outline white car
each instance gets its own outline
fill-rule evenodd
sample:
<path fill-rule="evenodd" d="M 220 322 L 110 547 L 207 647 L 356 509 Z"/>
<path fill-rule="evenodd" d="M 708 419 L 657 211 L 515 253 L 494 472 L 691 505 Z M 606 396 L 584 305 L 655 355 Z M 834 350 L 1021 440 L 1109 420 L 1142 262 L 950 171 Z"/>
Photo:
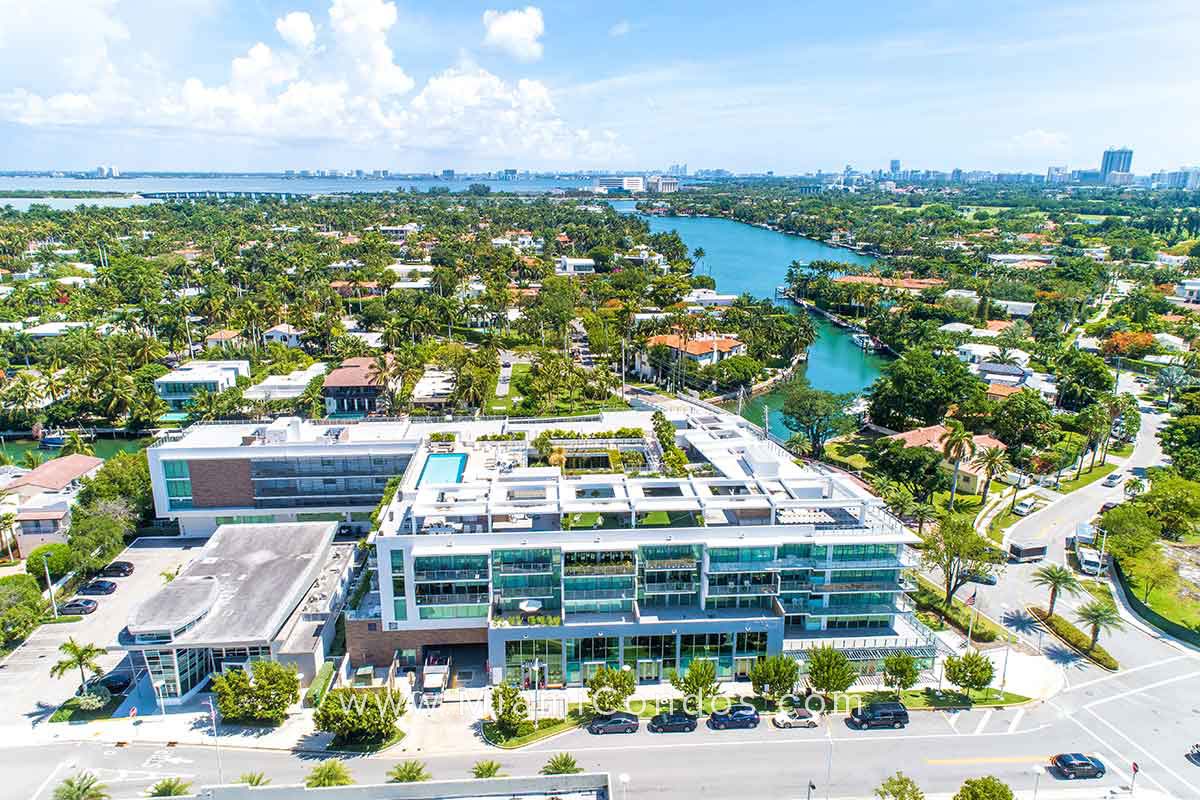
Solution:
<path fill-rule="evenodd" d="M 774 715 L 772 719 L 773 724 L 779 728 L 814 728 L 818 727 L 818 722 L 811 712 L 802 708 L 783 710 Z"/>
<path fill-rule="evenodd" d="M 1025 516 L 1036 510 L 1036 501 L 1030 497 L 1016 504 L 1012 512 L 1019 516 Z"/>
<path fill-rule="evenodd" d="M 1104 487 L 1114 487 L 1119 485 L 1124 478 L 1119 472 L 1113 472 L 1104 478 L 1103 483 Z"/>

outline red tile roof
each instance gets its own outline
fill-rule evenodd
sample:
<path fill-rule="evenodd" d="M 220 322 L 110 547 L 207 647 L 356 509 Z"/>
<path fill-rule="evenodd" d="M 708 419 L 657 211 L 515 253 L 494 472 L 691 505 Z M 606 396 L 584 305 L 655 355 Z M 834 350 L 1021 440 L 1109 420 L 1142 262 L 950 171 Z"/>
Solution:
<path fill-rule="evenodd" d="M 743 343 L 736 337 L 727 336 L 707 339 L 691 339 L 687 341 L 685 351 L 690 355 L 701 356 L 712 352 L 715 348 L 723 353 L 728 353 L 743 346 Z M 682 338 L 675 334 L 668 334 L 650 337 L 647 341 L 647 347 L 662 345 L 675 350 L 681 349 Z"/>
<path fill-rule="evenodd" d="M 103 464 L 103 459 L 80 454 L 74 454 L 56 458 L 46 462 L 12 482 L 8 488 L 13 489 L 23 486 L 33 486 L 54 491 L 61 490 Z"/>
<path fill-rule="evenodd" d="M 845 275 L 834 278 L 834 282 L 867 284 L 909 290 L 920 290 L 938 287 L 945 284 L 945 280 L 934 278 L 886 278 L 878 276 L 864 275 Z"/>

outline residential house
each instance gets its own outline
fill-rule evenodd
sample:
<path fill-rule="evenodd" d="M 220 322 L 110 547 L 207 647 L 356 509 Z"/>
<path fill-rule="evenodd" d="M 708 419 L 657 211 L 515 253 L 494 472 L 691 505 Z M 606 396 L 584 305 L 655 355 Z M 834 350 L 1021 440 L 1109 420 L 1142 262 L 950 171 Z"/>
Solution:
<path fill-rule="evenodd" d="M 891 435 L 887 438 L 900 441 L 907 447 L 926 447 L 942 453 L 945 435 L 950 431 L 946 425 L 937 424 Z M 970 458 L 965 458 L 959 462 L 958 493 L 979 494 L 987 477 L 981 469 L 972 463 Z M 997 447 L 1006 451 L 1004 443 L 987 434 L 977 434 L 972 437 L 976 453 L 986 448 Z M 941 465 L 944 470 L 953 473 L 954 464 L 944 458 Z"/>
<path fill-rule="evenodd" d="M 17 498 L 16 537 L 17 550 L 22 557 L 26 556 L 35 548 L 48 543 L 66 543 L 71 520 L 71 513 L 84 479 L 94 476 L 104 464 L 103 459 L 80 454 L 74 454 L 49 460 L 8 483 L 4 489 Z"/>
<path fill-rule="evenodd" d="M 1178 336 L 1164 332 L 1160 332 L 1153 335 L 1154 340 L 1164 349 L 1174 352 L 1185 352 L 1189 349 L 1188 344 L 1184 339 Z"/>
<path fill-rule="evenodd" d="M 317 362 L 304 369 L 297 370 L 287 374 L 269 376 L 257 384 L 246 389 L 243 394 L 244 398 L 251 401 L 263 401 L 292 400 L 302 395 L 313 378 L 326 374 L 327 364 Z"/>
<path fill-rule="evenodd" d="M 595 263 L 593 259 L 587 258 L 575 258 L 564 256 L 559 256 L 555 261 L 555 275 L 568 276 L 591 275 L 595 273 Z"/>
<path fill-rule="evenodd" d="M 240 347 L 245 344 L 245 339 L 240 331 L 228 329 L 222 329 L 206 336 L 204 340 L 204 344 L 205 348 L 217 348 Z"/>
<path fill-rule="evenodd" d="M 173 411 L 183 410 L 198 391 L 204 390 L 210 393 L 218 393 L 236 385 L 238 377 L 250 377 L 250 362 L 245 360 L 193 360 L 167 374 L 154 380 L 155 393 L 168 404 Z"/>
<path fill-rule="evenodd" d="M 269 328 L 264 333 L 264 340 L 269 343 L 277 343 L 289 348 L 300 348 L 302 345 L 302 337 L 304 332 L 300 329 L 287 323 L 282 323 Z"/>
<path fill-rule="evenodd" d="M 363 416 L 379 411 L 381 396 L 392 387 L 385 384 L 378 370 L 375 357 L 362 356 L 347 359 L 337 368 L 326 374 L 322 390 L 327 416 Z"/>
<path fill-rule="evenodd" d="M 700 368 L 712 365 L 732 356 L 745 354 L 746 346 L 737 336 L 730 334 L 700 334 L 685 341 L 679 334 L 665 334 L 651 337 L 647 339 L 645 351 L 638 353 L 635 358 L 635 369 L 646 378 L 653 377 L 662 366 L 651 363 L 650 352 L 654 347 L 663 346 L 669 349 L 671 362 L 680 357 L 686 358 Z"/>
<path fill-rule="evenodd" d="M 427 366 L 422 376 L 415 385 L 412 392 L 411 400 L 414 405 L 429 407 L 439 407 L 448 404 L 452 399 L 456 386 L 456 380 L 453 372 Z"/>

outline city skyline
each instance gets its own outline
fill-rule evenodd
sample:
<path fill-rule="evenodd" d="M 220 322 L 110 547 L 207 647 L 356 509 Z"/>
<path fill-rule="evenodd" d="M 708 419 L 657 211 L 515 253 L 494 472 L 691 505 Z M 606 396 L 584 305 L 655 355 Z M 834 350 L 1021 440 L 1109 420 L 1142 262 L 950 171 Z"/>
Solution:
<path fill-rule="evenodd" d="M 872 2 L 866 13 L 768 4 L 753 16 L 710 2 L 686 16 L 671 8 L 650 11 L 628 2 L 581 10 L 559 1 L 512 7 L 477 2 L 449 9 L 374 0 L 265 0 L 250 10 L 223 0 L 187 0 L 167 12 L 141 0 L 82 0 L 34 12 L 13 0 L 0 0 L 7 26 L 0 34 L 0 169 L 57 169 L 115 163 L 129 170 L 279 171 L 333 163 L 405 172 L 497 170 L 518 162 L 527 170 L 648 169 L 680 162 L 744 172 L 803 173 L 850 161 L 860 170 L 884 169 L 898 155 L 906 168 L 1045 172 L 1048 165 L 1098 169 L 1101 150 L 1124 142 L 1135 143 L 1142 174 L 1200 161 L 1181 131 L 1200 121 L 1188 98 L 1187 76 L 1187 35 L 1200 20 L 1200 8 L 1171 0 L 1140 4 L 1113 2 L 959 11 L 929 1 L 901 13 Z M 1172 125 L 1146 126 L 1143 120 L 1165 113 Z"/>

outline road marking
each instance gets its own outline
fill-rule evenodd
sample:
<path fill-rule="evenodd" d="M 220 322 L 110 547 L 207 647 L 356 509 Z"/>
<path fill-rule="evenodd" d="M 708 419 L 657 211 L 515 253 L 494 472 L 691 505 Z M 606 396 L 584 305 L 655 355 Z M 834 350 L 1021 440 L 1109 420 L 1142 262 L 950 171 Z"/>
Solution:
<path fill-rule="evenodd" d="M 1083 709 L 1089 710 L 1093 707 L 1124 698 L 1133 695 L 1141 694 L 1162 686 L 1176 683 L 1180 681 L 1192 679 L 1200 676 L 1200 671 L 1196 671 L 1191 673 L 1166 679 L 1092 701 L 1083 705 Z"/>
<path fill-rule="evenodd" d="M 994 764 L 1019 764 L 1024 763 L 1045 764 L 1050 759 L 1045 755 L 1030 756 L 992 757 L 970 757 L 935 759 L 925 759 L 925 763 L 931 765 L 971 765 Z"/>
<path fill-rule="evenodd" d="M 1129 758 L 1101 736 L 1078 719 L 1074 713 L 1067 712 L 1055 703 L 1049 702 L 1051 706 L 1055 708 L 1067 719 L 1078 727 L 1113 755 L 1118 763 L 1129 763 L 1133 760 Z M 1123 780 L 1129 780 L 1129 775 L 1125 772 L 1111 763 L 1107 763 L 1106 768 L 1117 775 Z M 1165 786 L 1150 774 L 1147 774 L 1145 779 L 1156 785 L 1160 790 L 1170 795 Z M 1095 712 L 1089 712 L 1095 716 Z M 1190 785 L 1186 781 L 1184 785 Z"/>
<path fill-rule="evenodd" d="M 1160 667 L 1180 660 L 1189 658 L 1189 655 L 1181 655 L 1152 663 L 1142 665 L 1128 669 L 1125 669 L 1113 674 L 1107 675 L 1077 684 L 1071 687 L 1070 691 L 1113 680 L 1148 669 Z"/>
<path fill-rule="evenodd" d="M 40 797 L 42 793 L 56 776 L 59 770 L 64 764 L 60 762 L 54 768 L 47 776 L 44 780 L 38 787 L 32 797 L 35 800 Z M 72 766 L 68 764 L 67 766 Z"/>
<path fill-rule="evenodd" d="M 1019 708 L 1016 714 L 1008 726 L 1007 733 L 1012 734 L 1015 732 L 1018 725 L 1026 712 L 1026 708 Z"/>
<path fill-rule="evenodd" d="M 944 718 L 951 729 L 957 733 L 957 725 L 959 717 L 957 712 L 951 712 L 941 711 L 937 713 Z"/>
<path fill-rule="evenodd" d="M 1193 782 L 1184 778 L 1177 772 L 1169 767 L 1156 756 L 1128 736 L 1115 726 L 1100 716 L 1095 712 L 1088 709 L 1088 713 L 1134 747 L 1142 752 L 1153 761 L 1168 774 L 1172 775 L 1178 781 L 1185 786 L 1194 786 Z M 1148 775 L 1151 781 L 1158 783 L 1153 778 Z M 1160 783 L 1160 788 L 1163 788 Z"/>
<path fill-rule="evenodd" d="M 995 710 L 987 709 L 983 717 L 978 724 L 972 735 L 980 735 L 993 714 Z"/>

